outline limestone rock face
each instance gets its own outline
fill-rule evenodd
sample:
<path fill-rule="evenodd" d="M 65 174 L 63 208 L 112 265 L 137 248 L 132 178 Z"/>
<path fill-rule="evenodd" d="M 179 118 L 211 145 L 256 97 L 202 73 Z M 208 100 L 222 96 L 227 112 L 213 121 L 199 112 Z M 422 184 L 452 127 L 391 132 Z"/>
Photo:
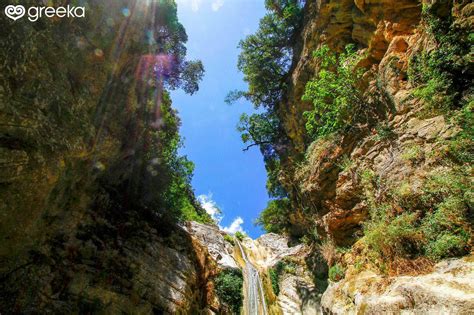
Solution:
<path fill-rule="evenodd" d="M 396 57 L 400 58 L 397 67 L 406 68 L 409 52 L 420 44 L 422 38 L 416 29 L 420 21 L 421 13 L 421 5 L 419 0 L 403 0 L 399 1 L 387 0 L 370 1 L 366 0 L 313 0 L 306 3 L 305 14 L 305 24 L 301 34 L 299 43 L 295 48 L 295 54 L 290 88 L 288 94 L 288 101 L 282 104 L 281 112 L 284 117 L 283 122 L 288 135 L 297 153 L 303 153 L 305 149 L 305 137 L 303 112 L 311 109 L 311 104 L 301 101 L 306 82 L 313 76 L 317 69 L 317 65 L 311 56 L 313 51 L 324 44 L 336 50 L 341 51 L 345 45 L 355 42 L 363 48 L 361 52 L 368 54 L 364 64 L 369 67 L 373 65 L 374 71 L 383 74 L 387 69 L 387 62 Z M 387 78 L 385 82 L 392 82 L 398 89 L 404 87 L 406 83 L 392 80 Z"/>
<path fill-rule="evenodd" d="M 218 266 L 223 269 L 228 268 L 232 268 L 236 269 L 239 268 L 233 256 L 234 250 L 233 246 L 228 242 L 224 240 L 225 233 L 220 231 L 218 227 L 202 224 L 195 222 L 188 222 L 186 226 L 187 231 L 200 242 L 202 246 L 206 247 L 211 257 L 216 261 Z"/>
<path fill-rule="evenodd" d="M 474 255 L 460 259 L 454 259 L 441 262 L 436 265 L 432 273 L 416 276 L 401 276 L 384 279 L 368 270 L 354 276 L 350 276 L 340 282 L 331 285 L 324 294 L 321 301 L 324 312 L 330 314 L 393 314 L 397 313 L 410 314 L 471 314 L 474 307 Z"/>
<path fill-rule="evenodd" d="M 289 193 L 294 208 L 289 219 L 297 236 L 307 234 L 316 227 L 319 237 L 333 241 L 336 247 L 351 247 L 363 234 L 363 224 L 369 217 L 369 203 L 381 205 L 388 191 L 404 202 L 411 196 L 421 196 L 427 177 L 449 172 L 449 167 L 440 165 L 441 156 L 449 150 L 447 144 L 461 132 L 458 126 L 438 112 L 424 115 L 422 100 L 417 99 L 412 80 L 408 80 L 410 64 L 414 57 L 437 48 L 433 35 L 429 34 L 426 20 L 422 21 L 422 7 L 428 5 L 440 17 L 452 17 L 457 30 L 471 33 L 474 26 L 474 7 L 471 1 L 405 0 L 306 0 L 304 21 L 298 42 L 294 48 L 294 56 L 285 100 L 280 104 L 279 115 L 289 140 L 287 160 L 282 162 L 283 173 L 279 178 Z M 330 285 L 321 300 L 324 313 L 343 314 L 385 314 L 403 313 L 414 314 L 468 314 L 473 308 L 473 280 L 474 272 L 471 258 L 444 261 L 435 266 L 433 273 L 416 276 L 384 276 L 367 271 L 361 273 L 346 271 L 346 279 Z M 313 108 L 312 104 L 301 100 L 306 84 L 320 69 L 312 53 L 323 45 L 328 45 L 331 50 L 339 52 L 349 43 L 355 44 L 362 59 L 359 65 L 366 69 L 363 91 L 368 110 L 373 110 L 373 119 L 353 124 L 350 132 L 314 141 L 308 138 L 303 113 Z M 285 275 L 282 279 L 284 295 L 291 301 L 293 283 L 304 276 Z M 371 184 L 364 183 L 364 172 L 379 182 L 371 200 L 367 199 L 365 189 Z M 397 215 L 403 212 L 402 206 L 394 202 L 392 211 Z M 281 306 L 285 313 L 298 313 L 295 308 Z M 373 102 L 374 95 L 382 101 Z M 306 267 L 310 271 L 319 267 Z"/>
<path fill-rule="evenodd" d="M 289 241 L 287 237 L 273 233 L 270 233 L 262 235 L 253 242 L 255 249 L 252 250 L 252 253 L 256 253 L 255 258 L 257 263 L 262 266 L 266 267 L 275 265 L 279 261 L 285 257 L 289 256 L 293 256 L 303 252 L 305 248 L 303 245 L 292 246 L 288 246 Z M 252 248 L 252 244 L 245 244 L 251 248 Z"/>
<path fill-rule="evenodd" d="M 284 314 L 300 314 L 311 315 L 322 314 L 319 301 L 322 295 L 316 291 L 308 272 L 300 270 L 302 271 L 297 271 L 297 274 L 287 274 L 283 275 L 279 283 L 280 288 L 280 292 L 277 298 L 278 304 Z"/>
<path fill-rule="evenodd" d="M 432 172 L 440 172 L 436 167 L 436 153 L 446 149 L 442 143 L 459 133 L 458 128 L 452 125 L 442 116 L 423 118 L 418 114 L 423 104 L 412 97 L 414 88 L 408 79 L 408 63 L 414 54 L 436 48 L 421 21 L 422 2 L 415 0 L 395 1 L 391 0 L 315 0 L 306 2 L 304 24 L 295 52 L 287 98 L 282 104 L 279 112 L 286 132 L 290 139 L 290 158 L 282 164 L 286 174 L 280 179 L 290 193 L 296 182 L 303 197 L 296 197 L 306 201 L 306 207 L 317 209 L 317 213 L 313 218 L 303 214 L 303 207 L 294 209 L 290 218 L 295 230 L 299 231 L 310 228 L 316 223 L 319 234 L 333 239 L 338 246 L 350 246 L 357 238 L 363 221 L 367 219 L 368 209 L 364 201 L 359 170 L 367 169 L 375 171 L 375 176 L 383 179 L 387 186 L 409 185 L 414 189 L 420 186 L 420 181 Z M 379 121 L 383 121 L 392 133 L 385 140 L 375 126 L 363 125 L 353 126 L 351 133 L 324 143 L 311 144 L 306 135 L 304 113 L 312 108 L 312 104 L 301 100 L 306 84 L 318 70 L 318 65 L 312 56 L 312 52 L 323 45 L 328 45 L 333 51 L 341 51 L 348 43 L 355 43 L 364 59 L 359 63 L 367 69 L 365 77 L 370 78 L 366 89 L 367 107 L 373 107 Z M 473 29 L 473 5 L 465 1 L 440 1 L 430 0 L 423 3 L 433 5 L 441 16 L 452 14 L 459 28 Z M 384 104 L 372 104 L 370 95 L 375 91 L 386 97 Z M 303 171 L 294 169 L 296 163 L 304 153 L 307 158 Z M 345 169 L 340 166 L 343 158 L 348 158 L 353 164 Z"/>

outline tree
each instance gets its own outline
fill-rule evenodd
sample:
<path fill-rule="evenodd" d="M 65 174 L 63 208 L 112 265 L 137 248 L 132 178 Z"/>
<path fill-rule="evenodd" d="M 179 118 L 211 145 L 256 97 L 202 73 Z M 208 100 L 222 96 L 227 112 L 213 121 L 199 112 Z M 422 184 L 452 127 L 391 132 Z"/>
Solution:
<path fill-rule="evenodd" d="M 314 107 L 312 110 L 304 113 L 306 120 L 306 129 L 309 135 L 314 139 L 321 137 L 350 126 L 358 116 L 357 116 L 366 104 L 361 92 L 357 85 L 359 84 L 363 74 L 363 69 L 356 69 L 356 65 L 360 58 L 356 53 L 353 45 L 348 45 L 343 53 L 338 55 L 330 51 L 329 46 L 323 46 L 312 54 L 320 64 L 320 69 L 316 76 L 306 84 L 306 88 L 302 100 L 312 102 Z"/>
<path fill-rule="evenodd" d="M 244 79 L 249 85 L 248 91 L 233 91 L 227 96 L 227 101 L 231 102 L 239 98 L 243 97 L 249 100 L 257 107 L 263 106 L 270 109 L 276 107 L 278 103 L 281 99 L 286 85 L 286 77 L 291 64 L 295 40 L 302 22 L 302 6 L 301 1 L 295 0 L 267 0 L 265 4 L 269 12 L 261 19 L 258 31 L 240 42 L 239 47 L 242 51 L 239 57 L 238 63 L 238 67 L 244 74 Z"/>
<path fill-rule="evenodd" d="M 226 269 L 221 272 L 215 279 L 216 289 L 217 294 L 222 302 L 226 304 L 232 309 L 233 313 L 238 314 L 242 305 L 243 297 L 242 291 L 243 285 L 243 277 L 242 272 L 238 269 Z"/>
<path fill-rule="evenodd" d="M 262 226 L 266 232 L 273 233 L 283 233 L 286 231 L 290 224 L 288 219 L 288 215 L 290 211 L 290 203 L 289 199 L 286 198 L 282 199 L 273 200 L 269 201 L 266 208 L 262 212 L 259 217 L 256 221 L 256 224 Z"/>
<path fill-rule="evenodd" d="M 244 79 L 248 84 L 248 91 L 233 91 L 228 94 L 226 102 L 231 103 L 240 98 L 244 98 L 253 103 L 256 108 L 263 107 L 263 111 L 251 115 L 243 114 L 237 128 L 241 133 L 243 142 L 247 145 L 244 151 L 254 146 L 258 146 L 263 155 L 268 175 L 267 188 L 271 197 L 285 198 L 287 194 L 277 178 L 280 172 L 280 158 L 286 154 L 287 149 L 287 137 L 279 117 L 278 110 L 279 104 L 282 100 L 285 92 L 288 73 L 290 69 L 293 57 L 293 48 L 302 25 L 304 1 L 294 0 L 266 0 L 265 5 L 268 12 L 261 20 L 257 32 L 238 43 L 241 50 L 238 62 L 238 69 L 244 73 Z"/>

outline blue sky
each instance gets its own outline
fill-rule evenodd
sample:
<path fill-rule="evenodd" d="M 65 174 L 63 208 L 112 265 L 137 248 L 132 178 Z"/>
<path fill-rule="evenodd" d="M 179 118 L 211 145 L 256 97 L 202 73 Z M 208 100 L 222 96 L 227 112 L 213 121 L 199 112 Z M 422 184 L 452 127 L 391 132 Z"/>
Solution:
<path fill-rule="evenodd" d="M 224 212 L 220 225 L 233 231 L 241 228 L 254 238 L 262 234 L 262 230 L 252 224 L 266 204 L 268 197 L 265 187 L 266 175 L 261 154 L 256 147 L 243 153 L 244 146 L 236 129 L 241 112 L 253 112 L 253 106 L 244 100 L 229 106 L 223 101 L 228 92 L 235 89 L 245 89 L 246 85 L 236 67 L 239 50 L 237 46 L 239 41 L 257 29 L 259 20 L 265 13 L 263 0 L 177 0 L 179 19 L 186 29 L 189 39 L 187 45 L 189 59 L 201 59 L 207 72 L 201 84 L 199 92 L 191 96 L 185 94 L 181 91 L 172 91 L 173 106 L 179 111 L 182 122 L 181 134 L 185 139 L 185 147 L 182 151 L 196 164 L 193 186 L 197 195 L 207 210 L 212 212 L 216 205 Z"/>

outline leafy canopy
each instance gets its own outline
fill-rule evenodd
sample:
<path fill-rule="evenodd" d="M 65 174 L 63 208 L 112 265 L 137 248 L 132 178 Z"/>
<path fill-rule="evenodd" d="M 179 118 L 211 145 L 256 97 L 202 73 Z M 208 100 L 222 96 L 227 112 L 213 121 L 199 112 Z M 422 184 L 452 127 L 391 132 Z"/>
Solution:
<path fill-rule="evenodd" d="M 264 230 L 270 233 L 272 232 L 281 234 L 286 231 L 290 224 L 288 220 L 288 215 L 290 211 L 290 203 L 289 199 L 286 198 L 282 199 L 273 200 L 269 201 L 266 208 L 262 211 L 259 217 L 256 221 L 256 224 L 262 226 Z"/>
<path fill-rule="evenodd" d="M 244 73 L 244 79 L 248 84 L 248 91 L 233 91 L 228 94 L 226 102 L 231 103 L 242 97 L 253 103 L 256 108 L 263 107 L 263 111 L 251 115 L 243 114 L 237 127 L 242 137 L 243 142 L 247 145 L 246 150 L 254 146 L 258 146 L 263 155 L 269 177 L 267 187 L 271 196 L 276 197 L 287 196 L 278 180 L 279 166 L 279 156 L 284 152 L 286 138 L 277 111 L 279 102 L 283 99 L 283 94 L 286 89 L 286 81 L 293 57 L 293 48 L 300 29 L 302 25 L 303 9 L 304 1 L 294 0 L 266 0 L 265 4 L 268 12 L 261 20 L 259 28 L 255 34 L 250 35 L 238 44 L 241 51 L 238 62 L 238 69 Z"/>
<path fill-rule="evenodd" d="M 302 100 L 312 102 L 314 108 L 310 111 L 303 113 L 306 120 L 306 129 L 308 133 L 313 139 L 330 134 L 350 126 L 353 122 L 358 113 L 363 107 L 365 103 L 360 90 L 357 86 L 362 77 L 363 69 L 355 69 L 360 57 L 357 56 L 354 45 L 347 45 L 345 51 L 338 55 L 332 52 L 329 47 L 325 45 L 315 51 L 313 55 L 320 64 L 320 69 L 316 76 L 306 84 L 306 88 Z"/>
<path fill-rule="evenodd" d="M 243 285 L 243 276 L 241 271 L 237 269 L 226 269 L 219 274 L 215 280 L 216 290 L 217 294 L 221 300 L 231 308 L 234 313 L 238 314 L 242 305 L 243 297 L 242 291 Z"/>
<path fill-rule="evenodd" d="M 240 41 L 239 47 L 242 51 L 238 60 L 238 68 L 244 73 L 244 79 L 249 85 L 248 91 L 235 91 L 230 93 L 227 98 L 227 101 L 232 102 L 241 97 L 245 98 L 252 102 L 256 107 L 262 106 L 268 108 L 272 108 L 276 106 L 281 99 L 285 86 L 286 77 L 291 64 L 293 53 L 293 45 L 302 21 L 302 5 L 301 1 L 295 0 L 267 0 L 265 4 L 268 12 L 261 20 L 259 28 L 255 34 L 250 35 L 244 40 Z"/>

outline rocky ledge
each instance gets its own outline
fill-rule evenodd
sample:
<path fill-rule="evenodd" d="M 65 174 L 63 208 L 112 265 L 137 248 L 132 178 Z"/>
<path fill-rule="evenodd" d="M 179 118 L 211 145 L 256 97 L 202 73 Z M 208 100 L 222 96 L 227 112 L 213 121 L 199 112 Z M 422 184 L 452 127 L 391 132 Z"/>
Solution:
<path fill-rule="evenodd" d="M 331 284 L 323 295 L 321 302 L 324 313 L 333 314 L 458 314 L 471 314 L 474 307 L 474 254 L 460 259 L 452 259 L 443 261 L 435 265 L 433 272 L 427 274 L 415 276 L 401 276 L 384 278 L 370 271 L 366 271 L 352 276 L 348 276 L 340 282 Z"/>

